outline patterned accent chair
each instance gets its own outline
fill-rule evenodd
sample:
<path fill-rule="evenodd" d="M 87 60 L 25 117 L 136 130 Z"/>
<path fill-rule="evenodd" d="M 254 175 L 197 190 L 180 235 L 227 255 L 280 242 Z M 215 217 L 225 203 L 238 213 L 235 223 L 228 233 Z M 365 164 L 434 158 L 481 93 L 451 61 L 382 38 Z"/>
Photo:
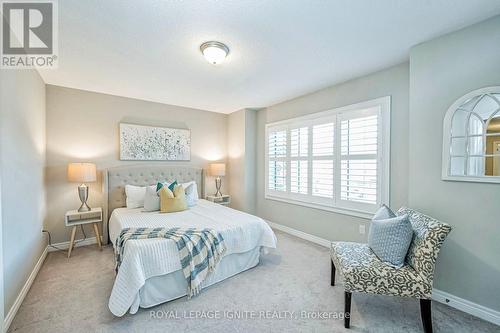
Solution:
<path fill-rule="evenodd" d="M 345 301 L 345 313 L 344 326 L 349 329 L 350 323 L 350 313 L 352 292 L 360 292 L 394 296 L 411 297 L 420 299 L 421 316 L 424 332 L 428 333 L 432 332 L 431 299 L 435 262 L 441 246 L 451 229 L 449 225 L 411 209 L 403 207 L 397 212 L 397 215 L 408 215 L 414 231 L 413 239 L 408 251 L 404 267 L 397 269 L 385 264 L 373 253 L 367 244 L 348 242 L 331 242 L 331 285 L 334 286 L 336 269 L 339 270 L 344 279 Z"/>

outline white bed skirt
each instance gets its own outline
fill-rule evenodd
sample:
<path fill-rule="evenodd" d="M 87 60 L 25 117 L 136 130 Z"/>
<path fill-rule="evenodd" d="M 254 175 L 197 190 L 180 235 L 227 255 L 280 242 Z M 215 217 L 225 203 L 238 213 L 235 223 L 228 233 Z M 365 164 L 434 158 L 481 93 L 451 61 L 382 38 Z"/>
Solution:
<path fill-rule="evenodd" d="M 147 279 L 145 283 L 136 296 L 134 301 L 129 310 L 130 314 L 135 314 L 139 308 L 149 308 L 187 295 L 187 284 L 181 269 L 167 274 Z M 203 288 L 207 287 L 258 265 L 261 252 L 261 247 L 257 247 L 252 250 L 244 253 L 231 254 L 222 258 L 215 271 L 207 277 L 202 284 Z"/>

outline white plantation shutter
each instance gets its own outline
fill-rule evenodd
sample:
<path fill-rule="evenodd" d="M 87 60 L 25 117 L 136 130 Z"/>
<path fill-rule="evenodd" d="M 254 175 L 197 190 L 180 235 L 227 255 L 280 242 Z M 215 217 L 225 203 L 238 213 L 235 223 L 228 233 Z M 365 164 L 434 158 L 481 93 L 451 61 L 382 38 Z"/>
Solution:
<path fill-rule="evenodd" d="M 302 127 L 298 128 L 291 129 L 290 142 L 291 140 L 291 158 L 303 157 L 307 158 L 308 154 L 308 127 Z"/>
<path fill-rule="evenodd" d="M 344 200 L 372 204 L 377 204 L 377 163 L 376 159 L 365 160 L 347 159 L 341 161 L 341 199 Z"/>
<path fill-rule="evenodd" d="M 313 146 L 312 148 L 314 157 L 327 156 L 333 156 L 334 152 L 334 145 L 333 147 L 334 139 L 334 122 L 325 123 L 313 126 Z"/>
<path fill-rule="evenodd" d="M 313 160 L 312 185 L 312 195 L 315 196 L 329 198 L 333 198 L 334 185 L 333 182 L 333 160 Z"/>
<path fill-rule="evenodd" d="M 353 203 L 359 207 L 363 204 L 370 205 L 377 205 L 377 170 L 378 148 L 378 108 L 370 109 L 345 115 L 341 115 L 341 150 L 340 181 L 341 185 L 340 192 L 340 199 L 349 203 Z"/>
<path fill-rule="evenodd" d="M 292 160 L 290 164 L 291 164 L 291 169 L 290 173 L 291 177 L 290 191 L 293 193 L 304 194 L 308 193 L 308 160 Z"/>
<path fill-rule="evenodd" d="M 312 150 L 312 196 L 328 198 L 333 199 L 334 193 L 334 122 L 327 122 L 312 126 L 313 135 Z"/>
<path fill-rule="evenodd" d="M 268 154 L 269 158 L 268 171 L 268 189 L 276 191 L 286 191 L 286 167 L 287 145 L 287 134 L 286 130 L 278 130 L 270 133 L 268 137 Z"/>
<path fill-rule="evenodd" d="M 308 195 L 308 165 L 309 135 L 309 131 L 308 127 L 301 127 L 297 128 L 292 128 L 290 132 L 290 189 L 291 193 Z"/>
<path fill-rule="evenodd" d="M 286 157 L 287 149 L 287 145 L 286 130 L 279 130 L 281 131 L 276 131 L 271 133 L 269 137 L 269 157 L 275 159 L 280 158 L 284 158 Z"/>
<path fill-rule="evenodd" d="M 360 216 L 367 217 L 382 203 L 388 203 L 388 173 L 390 149 L 389 145 L 390 97 L 384 97 L 379 99 L 268 125 L 266 126 L 267 144 L 266 166 L 267 172 L 266 198 L 286 201 L 302 205 Z"/>
<path fill-rule="evenodd" d="M 269 189 L 277 191 L 286 191 L 286 161 L 270 161 L 269 168 Z"/>

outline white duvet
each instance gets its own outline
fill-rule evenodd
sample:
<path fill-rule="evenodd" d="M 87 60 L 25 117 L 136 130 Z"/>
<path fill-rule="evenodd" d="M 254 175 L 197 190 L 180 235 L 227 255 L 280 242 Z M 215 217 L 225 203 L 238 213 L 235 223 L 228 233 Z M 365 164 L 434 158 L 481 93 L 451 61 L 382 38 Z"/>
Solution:
<path fill-rule="evenodd" d="M 243 253 L 259 247 L 276 248 L 276 237 L 267 223 L 263 220 L 255 216 L 204 200 L 199 200 L 198 204 L 185 211 L 173 213 L 142 212 L 142 208 L 131 209 L 125 208 L 118 208 L 113 211 L 109 223 L 109 233 L 113 246 L 122 228 L 147 227 L 186 227 L 211 228 L 221 233 L 224 238 L 227 249 L 225 255 L 236 253 Z M 118 316 L 123 316 L 135 300 L 137 294 L 148 278 L 170 273 L 181 269 L 177 248 L 174 241 L 166 239 L 144 239 L 127 241 L 122 262 L 113 287 L 109 302 L 109 307 L 112 313 Z"/>

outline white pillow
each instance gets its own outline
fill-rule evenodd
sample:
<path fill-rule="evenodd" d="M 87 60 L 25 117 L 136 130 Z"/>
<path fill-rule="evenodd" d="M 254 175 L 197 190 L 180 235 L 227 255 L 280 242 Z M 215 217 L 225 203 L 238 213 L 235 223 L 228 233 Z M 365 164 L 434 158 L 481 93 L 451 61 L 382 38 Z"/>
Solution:
<path fill-rule="evenodd" d="M 147 212 L 159 211 L 160 209 L 160 198 L 156 190 L 156 186 L 157 185 L 147 186 L 144 201 L 144 211 Z"/>
<path fill-rule="evenodd" d="M 190 181 L 192 182 L 183 183 L 180 185 L 184 188 L 186 196 L 186 200 L 189 207 L 192 207 L 196 205 L 199 199 L 197 188 L 197 185 L 195 181 Z"/>
<path fill-rule="evenodd" d="M 144 206 L 144 200 L 146 193 L 146 187 L 130 185 L 126 185 L 125 188 L 126 200 L 126 204 L 127 208 L 139 208 Z"/>

